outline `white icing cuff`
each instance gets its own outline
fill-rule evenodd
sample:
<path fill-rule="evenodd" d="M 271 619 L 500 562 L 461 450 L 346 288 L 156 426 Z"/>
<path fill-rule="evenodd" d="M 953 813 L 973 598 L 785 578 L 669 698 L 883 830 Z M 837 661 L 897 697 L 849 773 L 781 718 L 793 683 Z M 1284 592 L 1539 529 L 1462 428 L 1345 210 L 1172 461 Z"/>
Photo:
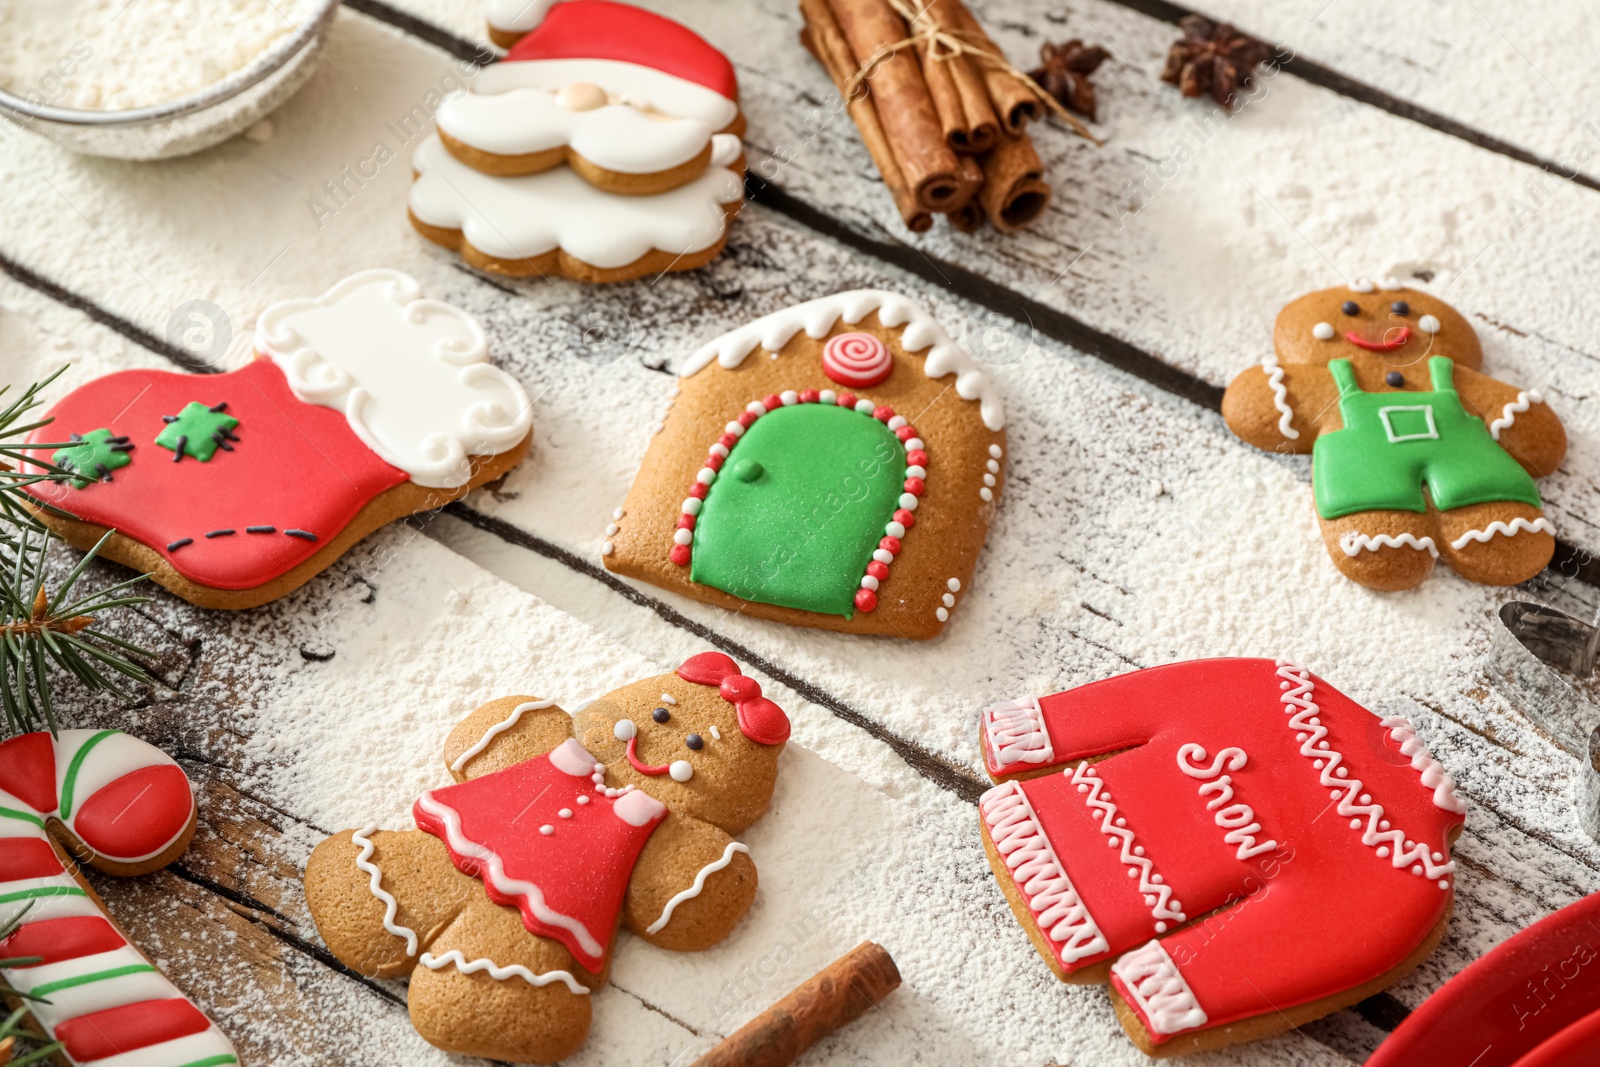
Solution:
<path fill-rule="evenodd" d="M 1339 543 L 1341 548 L 1348 557 L 1354 558 L 1364 551 L 1375 551 L 1383 547 L 1408 547 L 1429 552 L 1432 557 L 1437 559 L 1439 554 L 1436 544 L 1431 536 L 1424 536 L 1420 538 L 1409 532 L 1397 536 L 1388 534 L 1371 535 L 1355 532 L 1348 532 L 1340 536 Z"/>
<path fill-rule="evenodd" d="M 518 381 L 488 362 L 482 327 L 464 311 L 439 301 L 422 299 L 417 281 L 398 270 L 374 269 L 348 276 L 318 298 L 286 301 L 268 307 L 257 320 L 256 348 L 275 361 L 299 400 L 343 412 L 356 435 L 384 461 L 406 472 L 418 486 L 455 489 L 471 479 L 469 457 L 501 454 L 522 442 L 532 429 L 531 404 Z"/>
<path fill-rule="evenodd" d="M 1299 431 L 1292 427 L 1293 411 L 1287 402 L 1287 390 L 1283 381 L 1285 374 L 1284 368 L 1280 365 L 1275 355 L 1264 357 L 1261 365 L 1268 378 L 1268 383 L 1274 398 L 1274 405 L 1279 414 L 1278 429 L 1281 436 L 1291 440 L 1300 438 Z"/>
<path fill-rule="evenodd" d="M 588 995 L 590 990 L 577 981 L 569 971 L 557 970 L 535 974 L 522 965 L 501 966 L 486 958 L 467 961 L 460 950 L 452 950 L 439 957 L 425 951 L 418 961 L 433 971 L 452 965 L 463 974 L 472 974 L 482 971 L 487 972 L 491 978 L 502 981 L 515 976 L 537 987 L 561 981 L 573 994 Z"/>
<path fill-rule="evenodd" d="M 986 756 L 991 770 L 997 773 L 1005 773 L 1016 768 L 1017 764 L 1048 765 L 1054 761 L 1053 748 L 1037 697 L 1023 697 L 991 706 L 982 712 L 981 718 Z"/>
<path fill-rule="evenodd" d="M 1206 1025 L 1208 1018 L 1173 961 L 1160 942 L 1152 940 L 1142 947 L 1125 954 L 1110 967 L 1153 1034 L 1171 1035 Z"/>
<path fill-rule="evenodd" d="M 1463 815 L 1468 807 L 1456 789 L 1456 783 L 1420 739 L 1412 723 L 1405 716 L 1392 715 L 1380 719 L 1381 725 L 1390 731 L 1391 737 L 1400 747 L 1401 753 L 1410 758 L 1412 768 L 1420 772 L 1422 785 L 1434 790 L 1433 801 L 1438 808 Z"/>
<path fill-rule="evenodd" d="M 667 810 L 664 804 L 642 791 L 634 790 L 619 798 L 613 808 L 614 813 L 625 822 L 636 827 L 642 827 L 663 817 Z"/>
<path fill-rule="evenodd" d="M 1520 532 L 1541 532 L 1554 535 L 1555 529 L 1548 519 L 1542 516 L 1531 522 L 1525 518 L 1518 516 L 1509 523 L 1499 520 L 1492 522 L 1486 528 L 1471 530 L 1450 542 L 1453 549 L 1460 550 L 1475 542 L 1481 543 L 1488 542 L 1494 535 L 1514 536 Z"/>
<path fill-rule="evenodd" d="M 1007 782 L 988 791 L 980 800 L 980 812 L 989 830 L 990 838 L 1040 929 L 1064 966 L 1109 951 L 1109 943 L 1077 893 L 1049 841 L 1019 782 Z"/>
<path fill-rule="evenodd" d="M 1502 431 L 1514 425 L 1516 416 L 1529 410 L 1533 403 L 1543 403 L 1543 397 L 1538 390 L 1526 390 L 1520 392 L 1515 400 L 1504 405 L 1501 415 L 1490 423 L 1488 428 L 1494 440 L 1499 441 Z"/>
<path fill-rule="evenodd" d="M 416 955 L 418 948 L 418 938 L 414 930 L 396 922 L 398 907 L 396 898 L 381 886 L 381 869 L 371 859 L 376 847 L 369 837 L 379 829 L 373 824 L 352 833 L 352 842 L 360 848 L 355 864 L 358 869 L 369 876 L 369 889 L 373 896 L 383 903 L 385 909 L 382 924 L 386 932 L 403 939 L 406 943 L 406 953 L 407 957 Z"/>
<path fill-rule="evenodd" d="M 722 870 L 729 866 L 735 853 L 749 853 L 748 847 L 739 842 L 730 842 L 719 859 L 701 868 L 690 887 L 678 893 L 668 901 L 659 917 L 646 930 L 647 934 L 655 934 L 667 925 L 677 907 L 685 901 L 699 896 L 709 875 Z"/>

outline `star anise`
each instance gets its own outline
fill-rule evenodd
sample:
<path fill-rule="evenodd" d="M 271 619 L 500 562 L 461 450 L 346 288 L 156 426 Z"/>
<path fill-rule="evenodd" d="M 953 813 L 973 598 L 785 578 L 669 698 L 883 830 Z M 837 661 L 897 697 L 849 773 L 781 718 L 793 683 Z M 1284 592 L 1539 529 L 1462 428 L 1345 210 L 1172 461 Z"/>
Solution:
<path fill-rule="evenodd" d="M 1089 77 L 1109 56 L 1107 50 L 1099 46 L 1086 46 L 1078 38 L 1059 44 L 1043 43 L 1040 52 L 1042 66 L 1028 75 L 1066 108 L 1095 122 L 1096 116 L 1096 94 Z"/>
<path fill-rule="evenodd" d="M 1271 46 L 1241 33 L 1228 23 L 1214 23 L 1201 15 L 1188 15 L 1179 22 L 1184 36 L 1171 46 L 1161 80 L 1178 86 L 1185 97 L 1197 97 L 1208 92 L 1220 104 L 1228 108 L 1236 90 L 1252 85 L 1255 67 L 1272 56 Z"/>

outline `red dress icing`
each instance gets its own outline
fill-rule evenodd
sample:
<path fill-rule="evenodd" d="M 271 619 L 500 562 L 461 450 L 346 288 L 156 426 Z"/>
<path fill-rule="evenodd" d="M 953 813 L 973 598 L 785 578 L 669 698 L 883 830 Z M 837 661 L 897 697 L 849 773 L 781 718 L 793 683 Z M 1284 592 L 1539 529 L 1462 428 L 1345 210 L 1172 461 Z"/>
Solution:
<path fill-rule="evenodd" d="M 570 59 L 603 59 L 631 63 L 658 70 L 705 87 L 732 100 L 738 99 L 737 78 L 731 61 L 695 32 L 681 23 L 631 5 L 602 0 L 568 0 L 555 6 L 541 23 L 518 42 L 507 54 L 504 61 Z"/>
<path fill-rule="evenodd" d="M 603 770 L 577 740 L 569 740 L 552 753 L 478 778 L 422 794 L 412 810 L 419 828 L 444 840 L 457 869 L 483 880 L 488 896 L 498 904 L 518 908 L 530 933 L 559 940 L 588 972 L 597 973 L 603 968 L 633 869 L 642 849 L 667 812 L 660 802 L 637 790 L 607 791 L 603 785 Z"/>
<path fill-rule="evenodd" d="M 60 442 L 104 427 L 133 441 L 129 464 L 114 470 L 110 479 L 79 488 L 73 483 L 36 483 L 25 491 L 92 523 L 114 529 L 155 550 L 185 578 L 218 589 L 251 589 L 283 575 L 329 542 L 377 495 L 408 480 L 405 473 L 383 462 L 353 433 L 343 413 L 297 400 L 279 369 L 269 360 L 259 359 L 234 372 L 208 376 L 137 370 L 107 375 L 72 391 L 49 411 L 55 422 L 31 433 L 29 441 Z M 194 400 L 209 406 L 222 402 L 239 422 L 231 451 L 218 450 L 206 463 L 189 456 L 173 463 L 173 452 L 154 443 L 166 415 L 174 415 Z M 251 527 L 272 527 L 272 532 L 246 532 Z M 47 461 L 54 449 L 33 453 Z M 208 532 L 234 530 L 208 539 Z M 287 534 L 292 529 L 316 538 Z"/>
<path fill-rule="evenodd" d="M 1369 1059 L 1366 1067 L 1405 1067 L 1423 1062 L 1435 1067 L 1584 1067 L 1600 1062 L 1600 892 L 1565 907 L 1515 935 L 1466 967 L 1410 1014 Z"/>
<path fill-rule="evenodd" d="M 983 818 L 1010 877 L 1067 974 L 1112 959 L 1111 980 L 1159 1043 L 1187 1030 L 1218 1026 L 1331 996 L 1379 977 L 1405 959 L 1444 915 L 1451 901 L 1448 835 L 1465 810 L 1449 779 L 1400 718 L 1382 720 L 1293 664 L 1235 659 L 1191 662 L 1143 670 L 1047 697 L 1009 702 L 982 715 L 986 764 L 996 778 L 1058 765 L 1067 769 L 1024 781 L 1005 781 L 981 799 Z M 1117 752 L 1092 766 L 1078 761 Z"/>

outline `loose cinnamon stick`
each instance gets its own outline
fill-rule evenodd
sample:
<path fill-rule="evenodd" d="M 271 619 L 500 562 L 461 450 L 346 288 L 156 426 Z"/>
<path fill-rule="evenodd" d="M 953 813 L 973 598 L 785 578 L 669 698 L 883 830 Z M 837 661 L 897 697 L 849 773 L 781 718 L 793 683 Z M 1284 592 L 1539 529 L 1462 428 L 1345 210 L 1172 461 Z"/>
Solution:
<path fill-rule="evenodd" d="M 980 159 L 985 180 L 977 197 L 990 221 L 1001 233 L 1011 233 L 1036 219 L 1050 205 L 1051 188 L 1043 180 L 1043 164 L 1029 136 L 1025 132 L 1016 137 L 1002 136 L 999 145 Z"/>
<path fill-rule="evenodd" d="M 815 1043 L 858 1017 L 899 987 L 901 978 L 892 958 L 881 946 L 865 941 L 794 990 L 697 1061 L 693 1067 L 787 1067 Z"/>
<path fill-rule="evenodd" d="M 1021 134 L 1026 123 L 1043 117 L 1043 106 L 1030 87 L 1007 70 L 1004 54 L 994 42 L 963 3 L 953 1 L 949 15 L 958 26 L 959 34 L 973 46 L 995 57 L 1000 62 L 990 63 L 975 60 L 1004 132 L 1015 136 Z"/>
<path fill-rule="evenodd" d="M 864 88 L 858 88 L 853 98 L 847 101 L 848 112 L 892 197 L 905 225 L 914 233 L 926 232 L 932 226 L 932 215 L 919 205 L 887 140 L 874 103 Z M 806 21 L 801 40 L 824 68 L 842 95 L 850 78 L 858 67 L 826 0 L 801 0 L 800 7 Z"/>
<path fill-rule="evenodd" d="M 956 155 L 948 145 L 914 49 L 903 48 L 876 63 L 866 81 L 886 139 L 918 204 L 927 211 L 947 211 L 959 195 Z M 905 21 L 883 0 L 826 0 L 855 59 L 855 70 L 879 55 L 882 49 L 904 42 L 910 34 Z"/>

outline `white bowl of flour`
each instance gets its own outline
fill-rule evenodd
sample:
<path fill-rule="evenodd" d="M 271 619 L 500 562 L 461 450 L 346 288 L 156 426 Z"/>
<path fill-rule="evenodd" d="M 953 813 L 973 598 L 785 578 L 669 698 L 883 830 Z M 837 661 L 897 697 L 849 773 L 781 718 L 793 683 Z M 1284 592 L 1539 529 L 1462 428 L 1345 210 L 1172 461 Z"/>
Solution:
<path fill-rule="evenodd" d="M 321 41 L 337 11 L 336 0 L 0 0 L 0 117 L 0 144 L 20 127 L 51 138 L 83 153 L 134 159 L 168 158 L 201 150 L 243 131 L 289 98 L 314 71 Z"/>

